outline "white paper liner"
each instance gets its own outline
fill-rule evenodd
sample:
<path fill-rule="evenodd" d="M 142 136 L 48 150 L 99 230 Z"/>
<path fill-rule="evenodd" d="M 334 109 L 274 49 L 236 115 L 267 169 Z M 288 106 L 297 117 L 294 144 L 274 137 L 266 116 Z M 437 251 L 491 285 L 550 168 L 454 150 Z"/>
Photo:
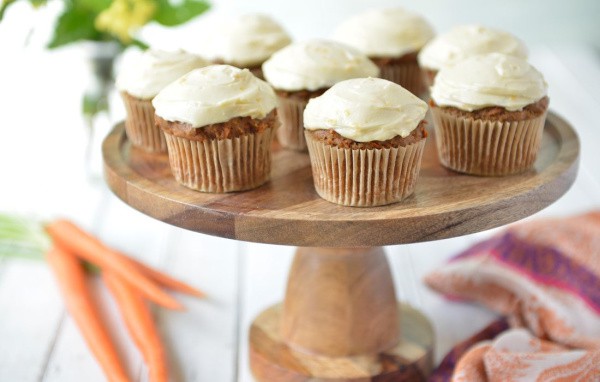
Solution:
<path fill-rule="evenodd" d="M 167 152 L 167 147 L 163 133 L 160 128 L 155 125 L 154 116 L 155 111 L 150 100 L 144 100 L 125 94 L 121 94 L 125 105 L 127 116 L 125 123 L 125 128 L 127 136 L 133 145 L 149 152 Z"/>
<path fill-rule="evenodd" d="M 446 167 L 459 172 L 475 175 L 496 176 L 515 174 L 528 170 L 533 166 L 541 144 L 546 112 L 535 118 L 527 120 L 510 122 L 500 122 L 477 120 L 470 118 L 458 117 L 446 112 L 441 107 L 433 107 L 432 111 L 438 152 L 441 163 Z"/>
<path fill-rule="evenodd" d="M 420 96 L 427 91 L 427 89 L 424 83 L 420 67 L 416 62 L 407 63 L 387 64 L 379 66 L 380 70 L 380 78 L 386 79 L 400 85 L 415 95 Z"/>
<path fill-rule="evenodd" d="M 299 151 L 306 151 L 307 149 L 304 133 L 303 114 L 307 101 L 284 97 L 278 97 L 279 106 L 277 111 L 282 125 L 277 129 L 277 138 L 279 142 L 283 147 Z"/>
<path fill-rule="evenodd" d="M 318 194 L 325 200 L 346 206 L 367 207 L 385 205 L 401 201 L 413 193 L 418 177 L 426 139 L 424 138 L 415 143 L 403 147 L 376 149 L 351 149 L 334 147 L 313 138 L 307 131 L 306 138 L 310 157 L 315 188 Z"/>
<path fill-rule="evenodd" d="M 204 192 L 221 193 L 251 189 L 258 187 L 269 180 L 271 167 L 271 144 L 274 134 L 274 128 L 268 128 L 262 132 L 229 139 L 218 139 L 207 141 L 197 141 L 175 136 L 165 131 L 171 169 L 176 180 L 181 184 L 189 188 Z"/>

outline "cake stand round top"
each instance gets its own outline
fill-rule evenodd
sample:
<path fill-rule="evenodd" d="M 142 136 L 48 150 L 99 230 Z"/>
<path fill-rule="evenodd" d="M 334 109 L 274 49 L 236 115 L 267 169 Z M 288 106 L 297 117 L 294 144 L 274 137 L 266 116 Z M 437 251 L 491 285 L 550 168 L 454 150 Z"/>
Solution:
<path fill-rule="evenodd" d="M 567 191 L 576 177 L 580 147 L 577 135 L 569 124 L 553 113 L 549 113 L 544 131 L 542 145 L 534 169 L 522 174 L 504 177 L 482 177 L 462 175 L 443 168 L 438 161 L 433 134 L 428 138 L 419 179 L 414 194 L 402 202 L 382 207 L 362 208 L 340 206 L 321 199 L 314 189 L 308 155 L 281 149 L 274 143 L 272 176 L 270 182 L 254 190 L 224 194 L 203 193 L 188 189 L 178 184 L 171 175 L 167 154 L 148 154 L 131 146 L 125 135 L 122 123 L 117 125 L 103 143 L 104 164 L 106 181 L 114 193 L 133 208 L 162 221 L 194 231 L 245 241 L 302 246 L 339 247 L 390 245 L 443 239 L 481 231 L 522 219 L 553 203 Z"/>

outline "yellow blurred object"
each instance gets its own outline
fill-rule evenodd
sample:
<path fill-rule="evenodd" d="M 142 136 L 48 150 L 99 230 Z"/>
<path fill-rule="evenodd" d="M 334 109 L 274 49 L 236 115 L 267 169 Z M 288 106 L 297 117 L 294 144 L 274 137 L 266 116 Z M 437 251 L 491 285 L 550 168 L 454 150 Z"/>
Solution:
<path fill-rule="evenodd" d="M 155 3 L 150 0 L 113 0 L 110 6 L 96 16 L 95 25 L 98 30 L 109 33 L 117 37 L 122 43 L 127 44 L 132 41 L 131 33 L 148 22 L 152 17 L 156 9 Z"/>

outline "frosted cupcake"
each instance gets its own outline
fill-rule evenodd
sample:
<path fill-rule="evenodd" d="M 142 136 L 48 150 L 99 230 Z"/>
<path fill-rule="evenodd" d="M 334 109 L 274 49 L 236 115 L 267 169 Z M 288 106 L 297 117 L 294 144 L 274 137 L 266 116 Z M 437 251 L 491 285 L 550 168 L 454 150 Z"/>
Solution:
<path fill-rule="evenodd" d="M 312 168 L 314 184 L 317 192 L 324 199 L 341 205 L 363 207 L 384 205 L 400 201 L 413 193 L 418 176 L 427 135 L 424 118 L 428 109 L 427 104 L 397 84 L 378 78 L 364 78 L 344 81 L 335 85 L 321 96 L 310 100 L 304 113 L 305 132 Z"/>
<path fill-rule="evenodd" d="M 400 8 L 371 10 L 355 16 L 347 20 L 337 27 L 334 33 L 334 39 L 352 46 L 363 52 L 381 68 L 381 77 L 397 83 L 416 95 L 420 95 L 426 90 L 417 60 L 417 56 L 420 50 L 434 35 L 434 31 L 424 18 L 418 15 Z"/>
<path fill-rule="evenodd" d="M 507 32 L 478 25 L 462 25 L 453 28 L 448 32 L 438 36 L 428 43 L 421 51 L 418 56 L 418 60 L 427 86 L 432 86 L 434 77 L 443 66 L 449 65 L 466 58 L 474 55 L 492 53 L 501 53 L 521 58 L 526 59 L 528 54 L 527 49 L 524 43 L 516 37 Z"/>
<path fill-rule="evenodd" d="M 133 145 L 150 152 L 167 152 L 166 142 L 160 129 L 155 126 L 154 119 L 154 109 L 151 101 L 165 86 L 192 70 L 207 65 L 206 61 L 198 56 L 181 51 L 170 52 L 155 50 L 147 50 L 138 57 L 124 62 L 123 67 L 116 80 L 116 86 L 120 92 L 125 105 L 127 116 L 125 123 L 126 134 Z"/>
<path fill-rule="evenodd" d="M 498 53 L 473 56 L 441 69 L 435 78 L 434 84 L 431 89 L 431 103 L 439 156 L 443 165 L 453 170 L 469 174 L 493 176 L 513 174 L 525 171 L 533 166 L 540 146 L 549 101 L 547 95 L 547 85 L 541 73 L 523 59 Z"/>
<path fill-rule="evenodd" d="M 156 123 L 164 132 L 167 144 L 171 169 L 176 180 L 186 187 L 205 192 L 227 192 L 256 188 L 269 180 L 271 165 L 271 144 L 278 121 L 276 111 L 276 97 L 270 85 L 256 77 L 248 70 L 225 65 L 214 65 L 191 71 L 163 89 L 152 102 L 156 110 Z"/>
<path fill-rule="evenodd" d="M 310 41 L 295 43 L 279 51 L 263 64 L 263 69 L 266 80 L 275 88 L 279 101 L 278 112 L 282 122 L 282 126 L 277 133 L 278 140 L 284 147 L 301 151 L 306 150 L 302 118 L 304 109 L 309 99 L 320 95 L 336 83 L 347 79 L 363 77 L 376 77 L 379 73 L 378 67 L 363 54 L 353 48 L 336 42 L 324 40 L 310 40 Z"/>
<path fill-rule="evenodd" d="M 268 16 L 261 14 L 247 14 L 222 20 L 211 32 L 209 52 L 215 63 L 226 64 L 242 68 L 248 68 L 253 74 L 262 79 L 263 77 L 261 66 L 272 54 L 291 43 L 291 39 L 287 32 L 275 21 Z"/>

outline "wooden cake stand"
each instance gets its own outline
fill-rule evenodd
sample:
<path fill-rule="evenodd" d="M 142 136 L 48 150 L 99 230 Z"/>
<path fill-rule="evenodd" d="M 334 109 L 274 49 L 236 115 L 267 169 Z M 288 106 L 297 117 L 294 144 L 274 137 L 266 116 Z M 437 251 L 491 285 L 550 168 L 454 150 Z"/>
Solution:
<path fill-rule="evenodd" d="M 314 190 L 308 155 L 281 149 L 274 144 L 272 181 L 257 189 L 240 193 L 220 194 L 199 193 L 181 186 L 171 176 L 167 155 L 150 155 L 132 147 L 126 138 L 122 124 L 117 125 L 103 143 L 106 181 L 115 194 L 132 207 L 159 220 L 190 230 L 239 240 L 299 246 L 290 274 L 285 301 L 262 312 L 250 327 L 250 358 L 252 371 L 258 381 L 423 381 L 432 369 L 433 329 L 424 316 L 409 306 L 398 304 L 387 259 L 381 246 L 443 239 L 481 231 L 519 220 L 548 206 L 565 193 L 574 181 L 578 167 L 579 143 L 576 133 L 564 120 L 550 112 L 546 123 L 541 150 L 534 169 L 524 174 L 506 177 L 479 177 L 462 175 L 442 168 L 437 158 L 433 134 L 429 139 L 415 193 L 405 201 L 384 207 L 356 208 L 339 206 L 320 199 Z"/>

